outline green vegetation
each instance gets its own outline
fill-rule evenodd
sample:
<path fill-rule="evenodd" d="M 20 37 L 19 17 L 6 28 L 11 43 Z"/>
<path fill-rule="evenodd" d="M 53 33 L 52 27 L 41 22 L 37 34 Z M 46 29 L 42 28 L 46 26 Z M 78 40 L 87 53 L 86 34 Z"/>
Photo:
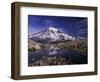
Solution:
<path fill-rule="evenodd" d="M 84 54 L 87 52 L 87 42 L 81 41 L 59 41 L 61 42 L 56 42 L 44 44 L 45 43 L 32 42 L 31 47 L 29 45 L 28 51 L 30 51 L 34 52 L 38 50 L 43 50 L 48 49 L 53 46 L 54 47 L 56 47 L 60 49 L 60 50 L 63 49 L 67 49 L 76 50 Z"/>
<path fill-rule="evenodd" d="M 57 47 L 61 49 L 67 49 L 76 50 L 84 54 L 85 52 L 86 54 L 87 48 L 87 44 L 85 42 L 79 41 L 69 41 L 65 42 L 60 42 L 56 44 L 56 43 L 50 45 L 55 45 Z"/>
<path fill-rule="evenodd" d="M 35 52 L 39 50 L 48 50 L 48 52 L 51 48 L 51 50 L 56 48 L 58 51 L 59 52 L 61 50 L 69 50 L 76 51 L 80 53 L 79 55 L 84 56 L 82 57 L 87 56 L 87 42 L 83 41 L 61 41 L 57 42 L 56 40 L 56 42 L 48 43 L 47 44 L 33 41 L 31 41 L 28 46 L 28 51 Z M 28 66 L 42 66 L 57 65 L 66 65 L 77 64 L 78 62 L 83 63 L 84 63 L 85 60 L 81 60 L 80 57 L 73 58 L 70 56 L 67 58 L 65 58 L 62 56 L 57 57 L 57 56 L 47 54 L 49 55 L 45 56 L 44 56 L 40 58 L 34 58 L 32 59 L 32 63 L 29 63 Z M 68 55 L 70 55 L 69 53 Z"/>
<path fill-rule="evenodd" d="M 36 50 L 36 48 L 34 47 L 30 48 L 27 50 L 30 51 L 35 52 Z"/>

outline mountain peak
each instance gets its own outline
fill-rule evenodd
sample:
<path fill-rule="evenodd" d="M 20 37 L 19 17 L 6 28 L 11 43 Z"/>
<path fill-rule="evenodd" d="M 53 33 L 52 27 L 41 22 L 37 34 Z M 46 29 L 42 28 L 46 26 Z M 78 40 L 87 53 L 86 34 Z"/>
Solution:
<path fill-rule="evenodd" d="M 62 32 L 58 29 L 54 27 L 49 27 L 48 29 L 37 33 L 30 36 L 29 37 L 33 39 L 40 40 L 44 40 L 48 41 L 46 40 L 51 41 L 57 41 L 68 40 L 72 40 L 72 41 L 76 40 L 76 38 L 67 34 L 67 33 Z"/>
<path fill-rule="evenodd" d="M 53 27 L 52 27 L 47 28 L 51 31 L 56 31 L 54 32 L 58 31 L 58 29 Z"/>

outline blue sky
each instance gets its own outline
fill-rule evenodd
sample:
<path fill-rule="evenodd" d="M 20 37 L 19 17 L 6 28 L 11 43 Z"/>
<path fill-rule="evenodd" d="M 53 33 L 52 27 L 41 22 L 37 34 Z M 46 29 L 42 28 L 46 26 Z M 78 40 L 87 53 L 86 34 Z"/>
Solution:
<path fill-rule="evenodd" d="M 70 17 L 56 16 L 48 16 L 34 15 L 28 15 L 28 33 L 31 34 L 39 32 L 46 29 L 51 26 L 56 28 L 60 29 L 60 30 L 65 32 L 72 36 L 74 36 L 87 37 L 87 33 L 88 25 L 87 27 L 88 23 L 88 19 L 84 17 Z"/>

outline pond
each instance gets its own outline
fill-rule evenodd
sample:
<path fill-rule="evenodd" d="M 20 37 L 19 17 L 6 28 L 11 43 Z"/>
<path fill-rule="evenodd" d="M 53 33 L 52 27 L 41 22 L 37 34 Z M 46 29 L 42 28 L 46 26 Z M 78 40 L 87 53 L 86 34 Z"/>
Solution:
<path fill-rule="evenodd" d="M 48 50 L 41 50 L 34 52 L 30 52 L 29 50 L 28 55 L 28 63 L 29 65 L 33 63 L 38 60 L 42 59 L 44 57 L 48 57 L 46 58 L 50 57 L 53 58 L 51 57 L 55 57 L 60 58 L 58 57 L 63 58 L 64 58 L 68 60 L 69 58 L 72 63 L 69 63 L 69 65 L 76 64 L 87 64 L 88 62 L 87 63 L 88 59 L 87 53 L 84 53 L 84 54 L 78 51 L 69 49 L 64 49 L 62 50 L 55 50 L 57 51 L 51 50 L 52 51 Z M 54 51 L 54 52 L 53 53 L 53 51 Z M 50 54 L 51 53 L 53 54 Z M 33 62 L 33 60 L 34 60 L 34 61 Z"/>

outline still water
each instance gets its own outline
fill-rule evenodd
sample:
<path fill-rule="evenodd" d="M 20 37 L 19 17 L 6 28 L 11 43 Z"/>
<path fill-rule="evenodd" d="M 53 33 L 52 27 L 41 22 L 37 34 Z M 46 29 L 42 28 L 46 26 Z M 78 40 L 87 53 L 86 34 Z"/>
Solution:
<path fill-rule="evenodd" d="M 30 52 L 29 50 L 28 55 L 28 63 L 30 64 L 34 62 L 32 61 L 33 59 L 38 60 L 42 58 L 43 56 L 46 57 L 52 57 L 53 56 L 67 58 L 65 59 L 71 58 L 72 61 L 76 64 L 87 64 L 88 63 L 87 60 L 88 62 L 87 53 L 84 53 L 84 54 L 78 51 L 69 49 L 65 49 L 61 50 L 55 50 L 57 51 L 52 50 L 54 51 L 50 50 L 52 51 L 46 50 L 41 50 L 34 52 Z"/>

